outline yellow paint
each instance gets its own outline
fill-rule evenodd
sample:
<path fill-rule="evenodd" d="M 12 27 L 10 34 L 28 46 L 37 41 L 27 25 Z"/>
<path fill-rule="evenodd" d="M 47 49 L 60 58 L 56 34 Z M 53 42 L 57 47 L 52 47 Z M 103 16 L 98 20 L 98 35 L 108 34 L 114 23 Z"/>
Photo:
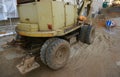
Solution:
<path fill-rule="evenodd" d="M 18 5 L 18 11 L 20 19 L 20 22 L 25 23 L 37 23 L 38 21 L 37 12 L 36 3 L 34 2 L 32 3 L 22 4 Z"/>
<path fill-rule="evenodd" d="M 65 8 L 64 7 L 64 3 L 63 2 L 53 1 L 52 2 L 52 6 L 53 20 L 53 27 L 54 25 L 53 30 L 56 30 L 64 27 L 65 25 L 65 11 L 64 13 Z"/>
<path fill-rule="evenodd" d="M 17 33 L 22 36 L 35 37 L 52 37 L 56 35 L 56 32 L 55 31 L 49 32 L 30 32 L 22 31 L 18 31 Z"/>
<path fill-rule="evenodd" d="M 75 20 L 75 15 L 74 10 L 75 12 L 74 7 L 73 5 L 65 5 L 65 9 L 66 19 L 66 26 L 70 26 L 74 24 L 75 24 L 74 18 Z"/>
<path fill-rule="evenodd" d="M 81 26 L 72 26 L 77 23 L 77 18 L 79 18 L 79 16 L 77 14 L 77 7 L 76 5 L 66 4 L 64 2 L 49 0 L 41 0 L 39 1 L 34 2 L 30 3 L 27 3 L 18 5 L 19 14 L 20 18 L 20 24 L 18 24 L 17 29 L 17 33 L 23 36 L 36 37 L 47 37 L 62 36 L 71 32 L 79 28 Z M 84 12 L 84 8 L 89 4 L 90 4 L 90 1 L 88 0 L 84 0 L 84 4 L 81 10 L 81 14 L 83 10 Z M 52 29 L 51 31 L 48 27 L 48 23 L 50 25 L 52 25 Z"/>
<path fill-rule="evenodd" d="M 38 17 L 39 30 L 43 30 L 41 31 L 46 30 L 50 30 L 48 28 L 48 24 L 52 24 L 53 25 L 52 11 L 52 6 L 51 8 L 52 4 L 51 2 L 41 1 L 39 2 L 37 2 L 37 8 L 36 6 L 38 13 L 36 14 Z"/>

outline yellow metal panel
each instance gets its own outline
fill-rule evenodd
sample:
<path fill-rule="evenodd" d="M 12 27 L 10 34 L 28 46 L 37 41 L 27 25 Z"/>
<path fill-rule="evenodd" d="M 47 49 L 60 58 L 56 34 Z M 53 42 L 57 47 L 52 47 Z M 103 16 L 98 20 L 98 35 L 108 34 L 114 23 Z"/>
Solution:
<path fill-rule="evenodd" d="M 36 24 L 32 24 L 20 23 L 19 25 L 18 23 L 17 29 L 23 31 L 36 32 L 38 31 L 38 25 Z"/>
<path fill-rule="evenodd" d="M 46 32 L 48 31 L 44 32 L 31 32 L 21 31 L 17 31 L 18 34 L 22 36 L 35 37 L 52 37 L 56 36 L 57 33 L 54 31 Z"/>
<path fill-rule="evenodd" d="M 37 12 L 36 5 L 33 1 L 33 3 L 30 3 L 18 5 L 19 16 L 20 18 L 20 22 L 29 23 L 37 23 L 38 21 L 37 16 Z"/>
<path fill-rule="evenodd" d="M 52 26 L 52 9 L 51 5 L 52 7 L 51 2 L 41 1 L 39 2 L 37 2 L 38 15 L 39 19 L 39 30 L 50 30 L 48 28 L 48 24 L 51 24 Z"/>
<path fill-rule="evenodd" d="M 76 30 L 82 26 L 69 26 L 69 29 L 67 26 L 66 28 L 64 27 L 61 29 L 57 31 L 57 36 L 63 36 L 71 32 Z"/>
<path fill-rule="evenodd" d="M 56 1 L 52 1 L 52 5 L 53 15 L 54 29 L 55 30 L 56 30 L 65 26 L 65 18 L 64 7 L 64 3 L 62 2 Z"/>
<path fill-rule="evenodd" d="M 81 27 L 79 26 L 73 26 L 75 27 L 71 26 L 72 27 L 74 27 L 65 32 L 66 31 L 63 31 L 67 29 L 63 28 L 61 30 L 57 31 L 43 31 L 37 32 L 25 31 L 17 30 L 17 33 L 22 36 L 35 37 L 51 37 L 58 36 L 62 36 L 71 32 Z"/>
<path fill-rule="evenodd" d="M 77 6 L 75 4 L 74 9 L 74 14 L 75 18 L 74 19 L 75 23 L 77 23 L 77 19 L 78 15 Z"/>
<path fill-rule="evenodd" d="M 75 10 L 73 5 L 65 5 L 66 11 L 65 10 L 66 16 L 66 26 L 72 26 L 74 24 L 75 14 L 74 15 Z"/>

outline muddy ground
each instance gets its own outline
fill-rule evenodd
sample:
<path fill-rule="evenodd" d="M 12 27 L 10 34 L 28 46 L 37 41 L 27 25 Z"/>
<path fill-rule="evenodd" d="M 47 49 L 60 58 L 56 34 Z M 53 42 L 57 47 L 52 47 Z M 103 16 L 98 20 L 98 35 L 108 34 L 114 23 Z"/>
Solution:
<path fill-rule="evenodd" d="M 23 54 L 22 49 L 14 47 L 11 47 L 6 49 L 0 48 L 0 77 L 120 77 L 120 21 L 120 17 L 115 17 L 113 20 L 117 21 L 117 26 L 113 28 L 111 32 L 108 31 L 103 27 L 96 28 L 96 36 L 93 44 L 89 45 L 79 42 L 71 46 L 71 55 L 67 65 L 63 69 L 56 71 L 54 71 L 50 69 L 46 66 L 41 63 L 41 67 L 34 70 L 24 75 L 20 74 L 21 73 L 17 70 L 16 65 L 21 61 Z M 0 38 L 0 45 L 2 45 L 7 42 L 5 41 L 10 41 L 15 36 L 8 36 L 6 37 Z"/>

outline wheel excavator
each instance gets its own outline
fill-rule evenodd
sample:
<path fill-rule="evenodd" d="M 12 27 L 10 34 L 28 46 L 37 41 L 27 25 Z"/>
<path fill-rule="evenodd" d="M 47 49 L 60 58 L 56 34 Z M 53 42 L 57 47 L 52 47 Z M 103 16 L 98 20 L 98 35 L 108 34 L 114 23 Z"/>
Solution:
<path fill-rule="evenodd" d="M 91 8 L 92 0 L 73 0 L 73 2 L 66 1 L 62 0 L 18 0 L 17 3 L 18 10 L 20 21 L 17 25 L 15 31 L 16 29 L 16 39 L 14 40 L 18 41 L 18 39 L 21 43 L 20 45 L 25 51 L 25 55 L 26 55 L 23 59 L 21 63 L 17 65 L 17 67 L 22 74 L 28 73 L 29 72 L 39 67 L 40 67 L 40 63 L 35 59 L 40 59 L 42 63 L 49 67 L 52 70 L 58 70 L 63 68 L 67 63 L 69 59 L 70 54 L 71 50 L 70 52 L 71 38 L 74 37 L 75 37 L 76 41 L 80 41 L 87 44 L 92 44 L 94 40 L 95 32 L 95 28 L 96 27 L 92 26 L 91 13 Z"/>

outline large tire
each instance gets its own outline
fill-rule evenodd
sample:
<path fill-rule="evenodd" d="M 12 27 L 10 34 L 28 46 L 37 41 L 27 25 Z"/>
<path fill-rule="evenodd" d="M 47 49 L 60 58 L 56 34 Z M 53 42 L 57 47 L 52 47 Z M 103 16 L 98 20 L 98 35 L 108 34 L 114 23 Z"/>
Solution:
<path fill-rule="evenodd" d="M 82 26 L 80 32 L 79 37 L 77 38 L 79 38 L 81 42 L 85 43 L 85 39 L 87 28 L 87 26 Z"/>
<path fill-rule="evenodd" d="M 82 26 L 80 32 L 80 34 L 78 38 L 79 38 L 81 42 L 88 44 L 89 44 L 93 43 L 95 36 L 95 27 L 94 26 L 86 25 L 84 26 Z"/>
<path fill-rule="evenodd" d="M 65 66 L 69 58 L 70 52 L 70 46 L 68 42 L 62 39 L 58 39 L 54 41 L 49 45 L 48 49 L 47 47 L 46 56 L 46 60 L 47 64 L 51 69 L 56 70 L 57 70 Z"/>
<path fill-rule="evenodd" d="M 51 43 L 57 39 L 58 38 L 51 38 L 47 40 L 42 46 L 40 50 L 40 56 L 41 60 L 44 64 L 48 64 L 46 62 L 46 51 L 48 47 Z"/>
<path fill-rule="evenodd" d="M 85 43 L 89 44 L 93 43 L 95 36 L 95 27 L 93 26 L 89 26 L 91 25 L 87 26 L 87 28 L 85 38 Z"/>

